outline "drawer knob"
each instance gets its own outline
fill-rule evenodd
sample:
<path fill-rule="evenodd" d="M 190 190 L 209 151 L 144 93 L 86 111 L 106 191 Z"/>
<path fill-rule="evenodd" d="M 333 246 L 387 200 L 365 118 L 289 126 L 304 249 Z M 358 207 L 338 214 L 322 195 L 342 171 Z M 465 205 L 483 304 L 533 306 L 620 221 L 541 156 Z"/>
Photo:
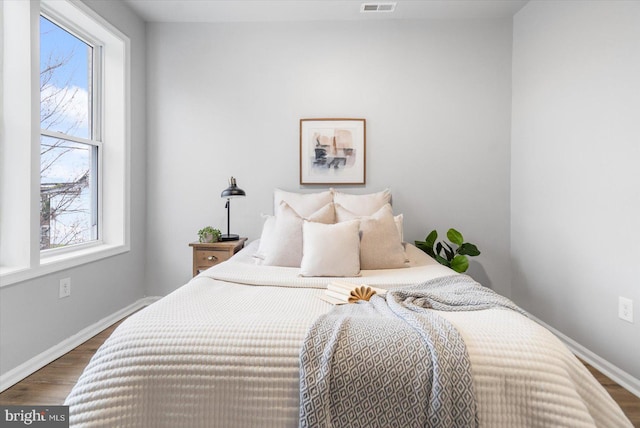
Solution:
<path fill-rule="evenodd" d="M 213 261 L 217 260 L 217 257 L 212 255 L 212 256 L 207 257 L 208 262 L 209 261 Z"/>

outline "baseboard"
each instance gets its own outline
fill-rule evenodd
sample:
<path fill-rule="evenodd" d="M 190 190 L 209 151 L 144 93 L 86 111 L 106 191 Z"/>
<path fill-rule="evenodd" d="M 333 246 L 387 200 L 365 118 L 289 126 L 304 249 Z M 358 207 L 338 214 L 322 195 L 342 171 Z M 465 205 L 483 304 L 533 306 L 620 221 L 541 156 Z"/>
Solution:
<path fill-rule="evenodd" d="M 530 318 L 549 330 L 555 335 L 577 356 L 595 368 L 603 374 L 639 398 L 640 398 L 640 379 L 637 379 L 586 348 L 566 335 L 530 314 L 527 314 Z"/>
<path fill-rule="evenodd" d="M 142 308 L 160 299 L 160 297 L 145 297 L 107 317 L 102 319 L 36 356 L 0 376 L 0 393 L 58 358 L 74 349 L 94 336 L 120 320 Z"/>

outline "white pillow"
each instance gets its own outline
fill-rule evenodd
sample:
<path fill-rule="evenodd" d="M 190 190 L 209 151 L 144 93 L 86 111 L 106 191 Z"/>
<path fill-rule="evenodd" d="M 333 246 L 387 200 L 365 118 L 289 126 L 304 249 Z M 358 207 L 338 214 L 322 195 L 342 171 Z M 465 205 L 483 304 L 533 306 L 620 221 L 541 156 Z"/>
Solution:
<path fill-rule="evenodd" d="M 300 267 L 300 275 L 305 276 L 330 276 L 334 277 L 353 276 L 358 276 L 360 272 L 360 250 L 359 219 L 335 224 L 326 224 L 304 221 L 303 228 L 303 255 Z"/>
<path fill-rule="evenodd" d="M 264 265 L 292 267 L 299 267 L 302 259 L 302 227 L 304 218 L 297 213 L 287 202 L 281 201 L 275 220 L 275 226 L 273 234 L 271 236 L 271 242 L 265 243 L 264 254 Z M 335 211 L 333 203 L 329 203 L 308 217 L 307 220 L 320 223 L 331 224 L 335 222 Z"/>
<path fill-rule="evenodd" d="M 399 214 L 394 216 L 394 221 L 396 225 L 398 232 L 399 233 L 401 242 L 404 242 L 403 229 L 403 214 Z"/>
<path fill-rule="evenodd" d="M 333 190 L 333 202 L 340 205 L 355 215 L 372 215 L 385 205 L 391 203 L 391 193 L 388 188 L 384 190 L 376 193 L 361 195 L 348 194 Z"/>
<path fill-rule="evenodd" d="M 360 268 L 364 270 L 397 268 L 406 267 L 406 258 L 404 248 L 394 218 L 391 206 L 388 203 L 371 216 L 358 216 L 336 203 L 335 209 L 338 222 L 360 219 L 361 242 L 360 247 Z"/>
<path fill-rule="evenodd" d="M 308 217 L 320 209 L 333 201 L 333 190 L 306 194 L 301 193 L 289 192 L 279 189 L 274 189 L 274 212 L 277 213 L 281 201 L 285 201 L 292 208 L 302 217 Z"/>
<path fill-rule="evenodd" d="M 260 259 L 264 259 L 268 247 L 273 240 L 275 229 L 275 216 L 263 214 L 261 216 L 265 219 L 264 221 L 258 249 L 254 255 L 254 257 Z"/>

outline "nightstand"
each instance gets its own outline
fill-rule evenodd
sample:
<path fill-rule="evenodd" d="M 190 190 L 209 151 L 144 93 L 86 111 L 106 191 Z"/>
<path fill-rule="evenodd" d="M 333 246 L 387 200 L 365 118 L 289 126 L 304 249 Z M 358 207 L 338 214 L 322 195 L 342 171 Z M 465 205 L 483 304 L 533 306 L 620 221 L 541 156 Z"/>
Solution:
<path fill-rule="evenodd" d="M 239 240 L 231 241 L 209 243 L 193 242 L 188 245 L 193 247 L 193 276 L 194 276 L 210 267 L 227 260 L 236 253 L 243 248 L 247 238 L 240 238 Z"/>

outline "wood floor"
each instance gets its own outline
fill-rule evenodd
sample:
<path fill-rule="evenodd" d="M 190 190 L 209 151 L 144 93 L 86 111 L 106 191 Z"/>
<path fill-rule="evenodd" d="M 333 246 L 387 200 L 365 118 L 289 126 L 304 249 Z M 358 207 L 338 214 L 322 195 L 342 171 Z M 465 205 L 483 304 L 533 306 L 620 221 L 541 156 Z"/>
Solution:
<path fill-rule="evenodd" d="M 120 323 L 116 323 L 78 347 L 23 380 L 0 394 L 0 405 L 58 405 L 62 404 L 91 358 L 95 352 Z M 640 399 L 620 386 L 588 364 L 583 362 L 596 378 L 606 389 L 612 397 L 620 406 L 635 427 L 640 428 Z"/>
<path fill-rule="evenodd" d="M 122 321 L 121 320 L 84 343 L 6 390 L 0 393 L 0 405 L 62 405 L 66 397 L 69 393 L 93 355 L 96 351 Z"/>

